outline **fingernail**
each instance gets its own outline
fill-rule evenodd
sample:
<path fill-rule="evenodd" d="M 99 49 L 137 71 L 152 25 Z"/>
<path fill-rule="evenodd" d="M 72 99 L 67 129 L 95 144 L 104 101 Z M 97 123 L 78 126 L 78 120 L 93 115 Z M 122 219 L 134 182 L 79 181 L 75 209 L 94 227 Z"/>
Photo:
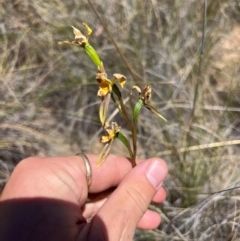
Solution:
<path fill-rule="evenodd" d="M 161 187 L 163 179 L 165 178 L 166 174 L 166 170 L 163 166 L 159 161 L 155 161 L 151 163 L 147 168 L 146 176 L 149 181 L 157 190 Z"/>

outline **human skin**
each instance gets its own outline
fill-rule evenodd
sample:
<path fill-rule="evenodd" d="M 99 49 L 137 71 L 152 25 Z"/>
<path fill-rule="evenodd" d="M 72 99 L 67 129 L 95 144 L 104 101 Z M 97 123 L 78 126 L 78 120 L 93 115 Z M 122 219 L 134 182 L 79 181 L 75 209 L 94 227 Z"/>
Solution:
<path fill-rule="evenodd" d="M 166 193 L 161 184 L 167 174 L 167 166 L 163 160 L 156 158 L 138 161 L 138 165 L 132 169 L 131 164 L 127 158 L 109 155 L 101 167 L 96 168 L 97 156 L 88 154 L 92 170 L 92 183 L 88 189 L 86 178 L 86 170 L 84 162 L 80 156 L 58 157 L 33 157 L 25 159 L 16 166 L 0 197 L 0 240 L 9 241 L 41 241 L 76 241 L 80 240 L 103 241 L 132 240 L 136 227 L 144 229 L 152 229 L 157 227 L 161 220 L 159 214 L 148 209 L 150 202 L 161 203 L 166 197 Z M 107 197 L 105 190 L 111 190 Z"/>

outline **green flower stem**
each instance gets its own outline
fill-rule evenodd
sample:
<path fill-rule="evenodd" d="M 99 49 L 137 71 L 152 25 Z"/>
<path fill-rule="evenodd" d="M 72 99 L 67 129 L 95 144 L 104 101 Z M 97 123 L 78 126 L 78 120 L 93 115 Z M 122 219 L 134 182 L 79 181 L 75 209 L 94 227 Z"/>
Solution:
<path fill-rule="evenodd" d="M 121 97 L 117 98 L 119 99 L 119 104 L 116 100 L 113 94 L 111 94 L 111 97 L 115 105 L 118 109 L 120 113 L 126 122 L 130 130 L 132 129 L 132 125 L 128 117 L 125 107 L 124 103 Z"/>
<path fill-rule="evenodd" d="M 133 152 L 132 161 L 132 165 L 133 167 L 137 165 L 136 163 L 137 149 L 137 121 L 135 121 L 134 125 L 133 123 L 132 134 L 132 138 Z"/>
<path fill-rule="evenodd" d="M 119 101 L 120 105 L 122 113 L 122 114 L 124 117 L 126 121 L 129 128 L 130 129 L 132 129 L 132 123 L 131 123 L 127 114 L 127 113 L 123 100 L 121 96 L 119 99 Z"/>
<path fill-rule="evenodd" d="M 124 102 L 123 101 L 121 93 L 117 85 L 115 84 L 113 84 L 113 93 L 115 93 L 118 98 L 119 102 L 119 104 L 117 104 L 117 108 L 118 108 L 120 113 L 121 113 L 122 116 L 125 120 L 130 130 L 132 129 L 132 126 L 131 121 L 130 121 L 128 116 L 127 113 Z M 112 93 L 112 98 L 115 104 L 116 103 L 118 103 L 117 102 L 114 97 Z"/>
<path fill-rule="evenodd" d="M 139 99 L 139 100 L 135 105 L 133 112 L 133 125 L 131 131 L 132 129 L 132 137 L 133 153 L 133 162 L 135 166 L 136 164 L 137 148 L 137 124 L 140 111 L 144 104 L 142 99 Z"/>
<path fill-rule="evenodd" d="M 135 136 L 136 137 L 132 137 L 133 139 L 132 138 L 133 147 L 133 151 L 131 148 L 130 144 L 126 145 L 127 148 L 129 153 L 130 159 L 132 166 L 132 167 L 136 166 L 136 162 L 137 146 L 137 139 L 136 141 L 137 136 L 136 134 L 134 135 L 133 132 L 137 132 L 136 126 L 134 129 L 134 127 L 131 123 L 128 117 L 124 103 L 121 96 L 118 96 L 119 102 L 119 104 L 116 100 L 112 92 L 111 97 L 115 105 L 118 109 L 123 118 L 126 122 L 130 130 L 132 130 L 132 136 Z"/>

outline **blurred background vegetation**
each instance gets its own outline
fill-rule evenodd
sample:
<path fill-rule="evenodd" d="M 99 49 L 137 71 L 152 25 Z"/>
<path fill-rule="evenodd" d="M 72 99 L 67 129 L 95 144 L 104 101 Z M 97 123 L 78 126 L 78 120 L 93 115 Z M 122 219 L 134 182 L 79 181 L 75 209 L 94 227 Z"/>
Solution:
<path fill-rule="evenodd" d="M 98 154 L 102 147 L 99 143 L 101 128 L 98 117 L 98 109 L 100 101 L 96 96 L 98 86 L 95 80 L 95 67 L 80 48 L 56 45 L 59 40 L 73 40 L 71 25 L 81 29 L 84 21 L 95 31 L 91 37 L 91 43 L 97 50 L 110 77 L 114 73 L 124 74 L 128 80 L 124 93 L 127 96 L 132 86 L 150 84 L 153 89 L 152 103 L 168 121 L 167 123 L 152 117 L 148 111 L 143 111 L 139 121 L 139 159 L 154 156 L 162 157 L 169 164 L 169 176 L 165 184 L 168 195 L 167 200 L 161 205 L 150 206 L 161 213 L 163 221 L 158 229 L 146 232 L 137 230 L 135 240 L 237 240 L 240 235 L 239 221 L 240 203 L 239 189 L 240 183 L 240 159 L 239 155 L 240 133 L 240 94 L 240 46 L 240 0 L 210 0 L 206 1 L 192 0 L 146 0 L 113 0 L 91 1 L 98 15 L 93 10 L 87 0 L 78 1 L 46 0 L 0 0 L 0 109 L 0 180 L 3 187 L 14 167 L 23 158 L 34 155 L 42 156 L 67 155 L 79 152 L 80 149 Z M 112 153 L 127 156 L 127 151 L 117 144 Z M 120 120 L 116 115 L 113 120 Z"/>

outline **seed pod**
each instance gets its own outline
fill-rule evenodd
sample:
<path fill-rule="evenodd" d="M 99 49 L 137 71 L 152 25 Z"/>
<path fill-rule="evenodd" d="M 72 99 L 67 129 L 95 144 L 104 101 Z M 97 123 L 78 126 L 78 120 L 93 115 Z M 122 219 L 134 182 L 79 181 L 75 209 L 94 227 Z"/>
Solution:
<path fill-rule="evenodd" d="M 87 54 L 98 68 L 99 67 L 101 66 L 101 61 L 97 53 L 93 47 L 88 43 L 84 46 L 84 49 Z"/>

